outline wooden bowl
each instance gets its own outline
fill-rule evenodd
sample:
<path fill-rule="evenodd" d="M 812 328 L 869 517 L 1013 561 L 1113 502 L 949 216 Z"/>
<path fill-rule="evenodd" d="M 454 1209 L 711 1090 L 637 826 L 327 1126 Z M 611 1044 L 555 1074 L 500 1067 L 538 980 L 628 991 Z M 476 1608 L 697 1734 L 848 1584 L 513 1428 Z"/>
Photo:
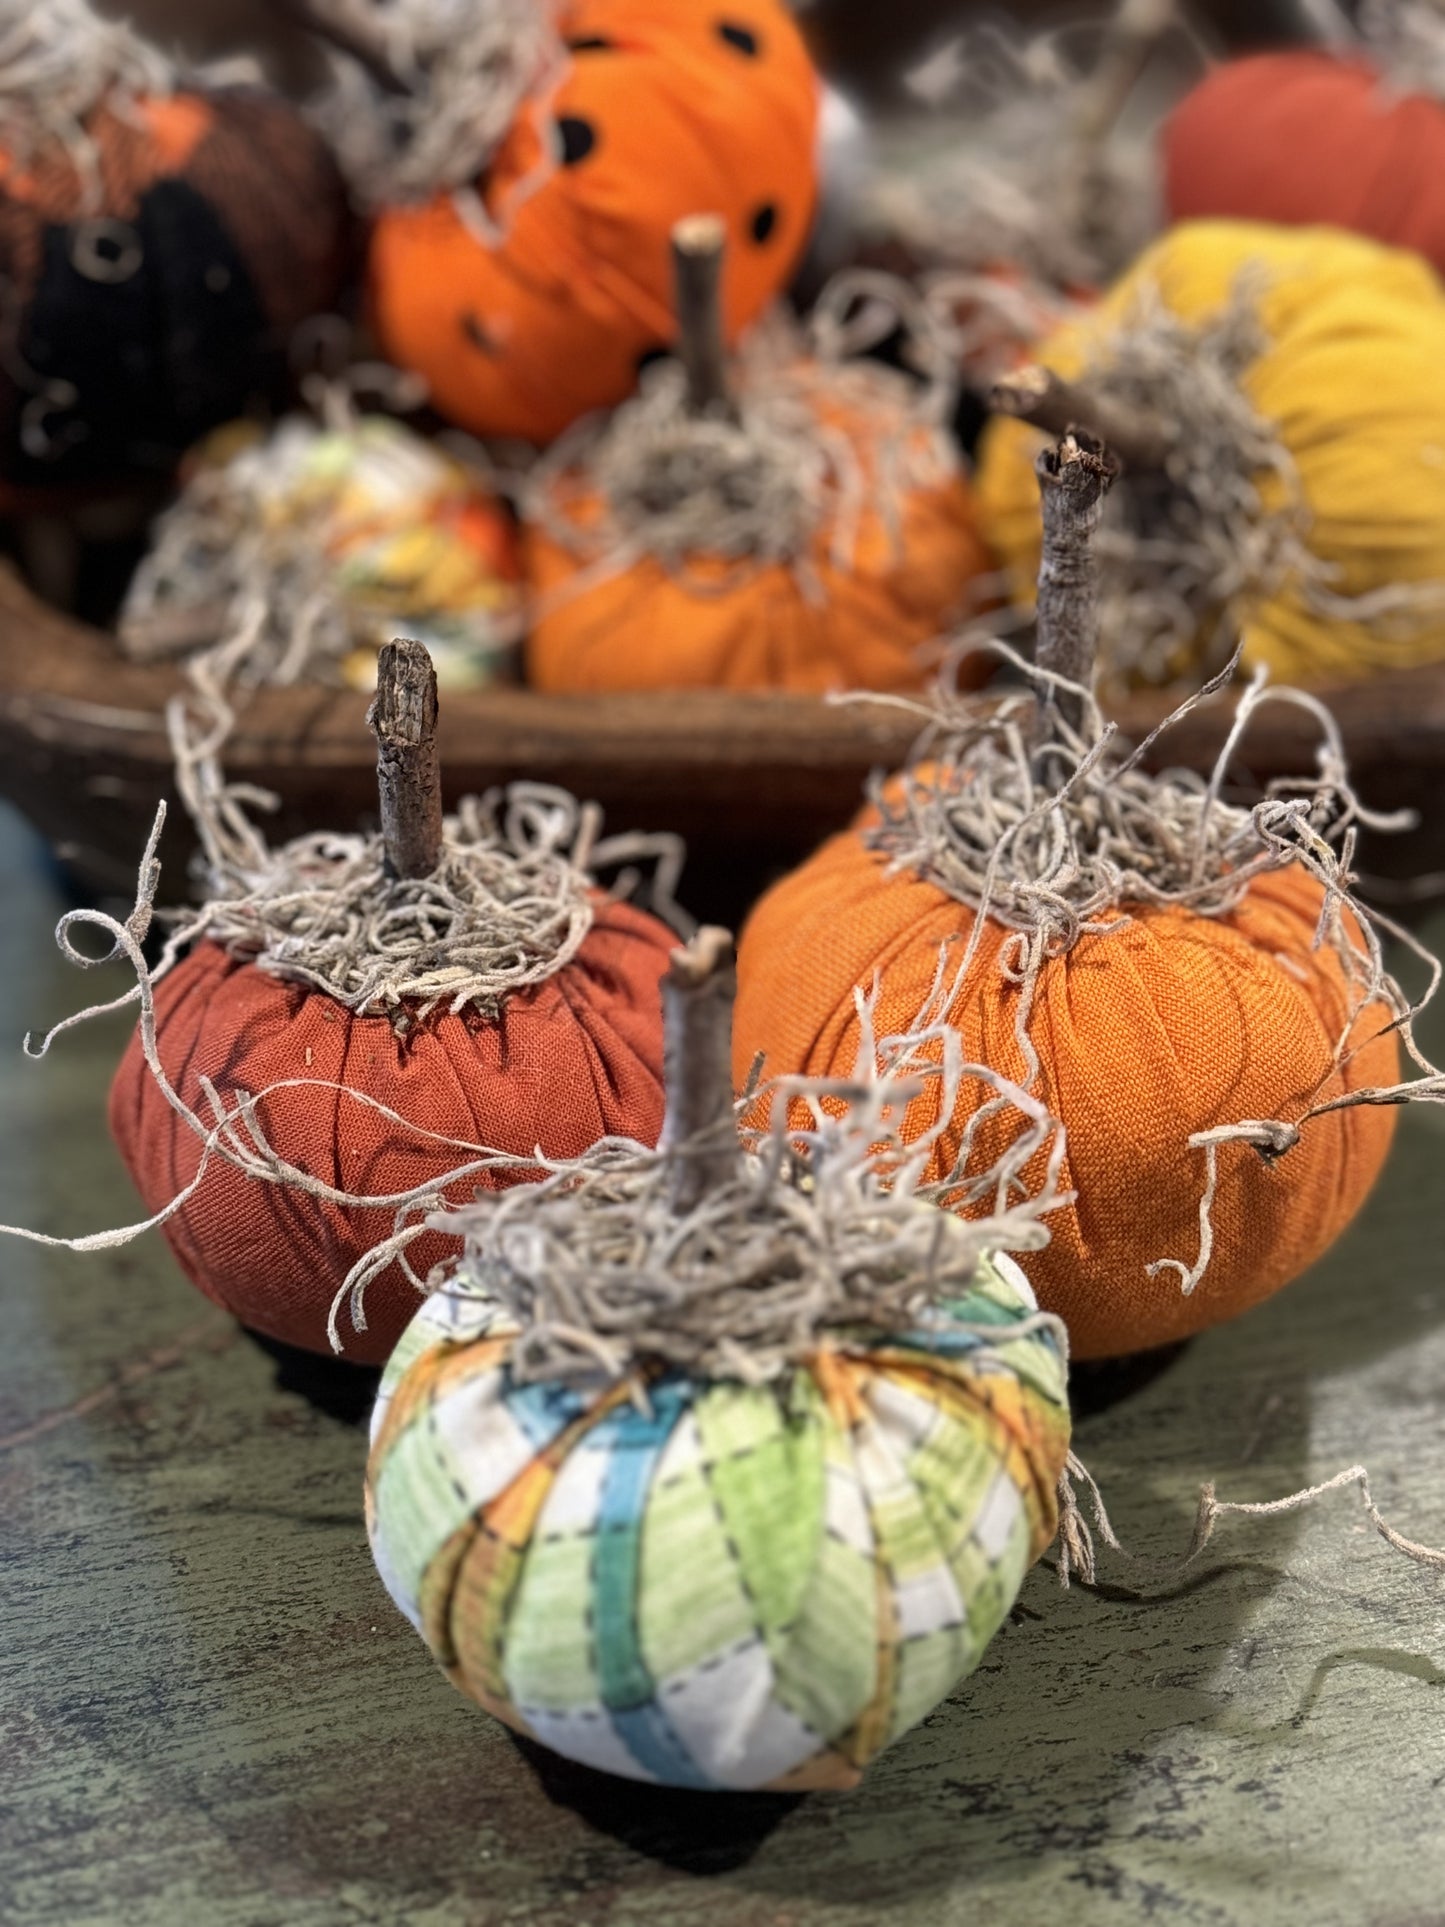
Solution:
<path fill-rule="evenodd" d="M 796 694 L 709 692 L 571 697 L 502 688 L 445 694 L 439 741 L 448 799 L 520 778 L 557 783 L 605 807 L 608 829 L 674 830 L 689 841 L 685 900 L 697 913 L 735 924 L 761 888 L 851 818 L 870 770 L 899 764 L 918 730 L 909 712 L 883 703 L 836 705 Z M 163 711 L 180 686 L 174 668 L 130 664 L 107 635 L 39 603 L 13 571 L 0 564 L 0 795 L 23 810 L 89 897 L 128 901 L 158 799 L 173 799 L 165 837 L 163 899 L 180 899 L 193 840 L 174 795 Z M 281 837 L 317 827 L 353 828 L 375 819 L 374 743 L 364 724 L 366 699 L 352 690 L 313 686 L 258 691 L 243 707 L 225 758 L 228 775 L 276 792 L 280 805 L 267 833 Z M 1359 794 L 1373 809 L 1417 809 L 1422 825 L 1404 836 L 1371 837 L 1357 865 L 1365 875 L 1399 878 L 1445 869 L 1445 664 L 1322 692 L 1340 722 Z M 1313 770 L 1317 730 L 1306 713 L 1281 703 L 1258 716 L 1235 761 L 1242 788 Z M 1216 698 L 1185 717 L 1159 745 L 1152 762 L 1208 769 L 1224 740 L 1234 705 Z M 1131 700 L 1117 715 L 1125 734 L 1137 740 L 1168 712 L 1169 698 L 1152 694 Z"/>

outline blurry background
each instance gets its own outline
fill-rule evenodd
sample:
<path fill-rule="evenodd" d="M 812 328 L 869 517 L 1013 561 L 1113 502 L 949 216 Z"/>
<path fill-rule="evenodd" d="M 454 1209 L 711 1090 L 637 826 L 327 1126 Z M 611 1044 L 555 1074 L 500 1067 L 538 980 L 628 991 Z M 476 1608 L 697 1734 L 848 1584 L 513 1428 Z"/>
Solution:
<path fill-rule="evenodd" d="M 816 53 L 829 76 L 848 91 L 881 103 L 898 92 L 900 75 L 941 34 L 965 19 L 999 16 L 1041 25 L 1097 13 L 1097 7 L 1022 0 L 1010 6 L 958 4 L 958 0 L 818 0 L 799 9 Z M 278 82 L 296 87 L 313 71 L 312 54 L 303 36 L 287 22 L 283 0 L 104 0 L 100 10 L 131 19 L 150 35 L 173 39 L 194 53 L 207 55 L 264 49 Z M 1318 35 L 1319 21 L 1335 10 L 1330 0 L 1202 0 L 1194 0 L 1192 15 L 1212 28 L 1224 44 L 1237 49 Z"/>

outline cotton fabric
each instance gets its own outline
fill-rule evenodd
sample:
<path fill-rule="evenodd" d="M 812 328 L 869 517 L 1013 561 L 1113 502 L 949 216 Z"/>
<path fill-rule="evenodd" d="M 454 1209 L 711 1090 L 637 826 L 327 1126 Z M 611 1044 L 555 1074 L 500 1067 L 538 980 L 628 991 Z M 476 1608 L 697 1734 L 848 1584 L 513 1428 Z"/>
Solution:
<path fill-rule="evenodd" d="M 1438 269 L 1445 269 L 1445 107 L 1436 97 L 1395 87 L 1366 58 L 1302 49 L 1258 55 L 1217 65 L 1171 114 L 1162 131 L 1160 146 L 1166 206 L 1175 221 L 1219 216 L 1292 225 L 1327 223 L 1421 254 Z"/>
<path fill-rule="evenodd" d="M 1186 1143 L 1192 1133 L 1249 1119 L 1295 1121 L 1314 1104 L 1352 1089 L 1397 1081 L 1399 1053 L 1382 1007 L 1367 1008 L 1351 1034 L 1365 1046 L 1341 1075 L 1331 1071 L 1332 1048 L 1348 1022 L 1351 998 L 1332 950 L 1312 948 L 1323 892 L 1298 866 L 1259 877 L 1235 912 L 1219 920 L 1137 906 L 1124 930 L 1087 938 L 1041 968 L 1029 1030 L 1041 1062 L 1036 1094 L 1066 1126 L 1066 1159 L 1059 1183 L 1077 1199 L 1044 1219 L 1052 1242 L 1027 1262 L 1041 1305 L 1065 1318 L 1074 1357 L 1114 1356 L 1170 1343 L 1244 1311 L 1305 1270 L 1342 1232 L 1369 1193 L 1393 1137 L 1393 1109 L 1362 1106 L 1312 1120 L 1293 1149 L 1271 1165 L 1246 1143 L 1220 1150 L 1213 1256 L 1200 1284 L 1186 1297 L 1176 1270 L 1147 1274 L 1156 1259 L 1195 1260 L 1205 1157 Z M 848 1075 L 859 1046 L 855 991 L 880 983 L 875 1032 L 884 1038 L 911 1025 L 935 977 L 942 942 L 960 959 L 974 913 L 931 883 L 907 873 L 891 877 L 855 830 L 837 836 L 762 899 L 745 927 L 739 951 L 734 1068 L 740 1083 L 760 1050 L 766 1074 Z M 1002 980 L 997 959 L 1008 932 L 991 922 L 948 1014 L 970 1058 L 1022 1083 L 1028 1071 L 1016 1034 L 1019 988 Z M 963 1125 L 989 1094 L 970 1082 L 930 1161 L 929 1178 L 943 1177 L 955 1161 Z M 1011 1114 L 981 1129 L 974 1165 L 985 1170 L 1018 1134 Z M 912 1103 L 903 1133 L 910 1142 L 937 1120 L 936 1082 Z M 1045 1150 L 1024 1173 L 1032 1187 L 1042 1183 Z"/>
<path fill-rule="evenodd" d="M 373 1551 L 387 1589 L 457 1685 L 504 1722 L 570 1758 L 630 1778 L 701 1789 L 848 1787 L 873 1755 L 926 1713 L 975 1665 L 1057 1525 L 1056 1488 L 1070 1438 L 1062 1359 L 1049 1333 L 1023 1330 L 1033 1297 L 1018 1266 L 998 1256 L 930 1331 L 823 1348 L 783 1386 L 755 1387 L 666 1376 L 649 1385 L 645 1410 L 625 1393 L 513 1383 L 506 1364 L 514 1326 L 476 1287 L 447 1286 L 418 1311 L 387 1369 L 373 1423 L 366 1506 Z"/>
<path fill-rule="evenodd" d="M 811 579 L 787 562 L 757 566 L 708 555 L 692 557 L 676 572 L 650 555 L 608 574 L 580 558 L 537 523 L 525 531 L 524 563 L 538 610 L 527 645 L 527 678 L 537 688 L 558 692 L 695 688 L 897 691 L 920 688 L 932 670 L 925 646 L 944 634 L 964 611 L 969 585 L 985 572 L 988 561 L 975 529 L 971 496 L 961 474 L 900 490 L 897 527 L 873 487 L 863 508 L 851 559 L 836 562 L 829 551 L 834 529 L 823 522 L 802 561 Z M 577 507 L 579 526 L 595 526 L 602 506 L 595 496 Z M 866 447 L 867 424 L 850 425 Z"/>
<path fill-rule="evenodd" d="M 1426 597 L 1419 610 L 1384 619 L 1377 612 L 1321 607 L 1295 575 L 1242 599 L 1237 614 L 1245 661 L 1297 682 L 1359 677 L 1445 657 L 1445 391 L 1436 373 L 1445 362 L 1445 291 L 1423 260 L 1330 228 L 1290 229 L 1237 220 L 1185 224 L 1158 241 L 1091 311 L 1043 341 L 1036 358 L 1062 376 L 1074 378 L 1112 358 L 1143 291 L 1155 291 L 1178 316 L 1200 323 L 1226 306 L 1242 274 L 1258 274 L 1258 310 L 1268 345 L 1242 377 L 1242 387 L 1292 458 L 1308 519 L 1306 545 L 1326 570 L 1325 589 L 1338 597 L 1376 596 L 1414 587 Z M 1043 438 L 1021 421 L 997 418 L 985 429 L 975 478 L 981 532 L 1006 569 L 1012 599 L 1031 606 L 1039 562 L 1040 516 L 1034 460 Z M 1256 479 L 1265 511 L 1283 498 L 1277 476 Z M 1207 633 L 1220 611 L 1198 611 Z"/>
<path fill-rule="evenodd" d="M 784 287 L 808 237 L 816 194 L 815 146 L 820 87 L 798 32 L 781 0 L 573 0 L 561 13 L 572 62 L 549 109 L 563 140 L 563 160 L 539 188 L 517 195 L 544 155 L 544 116 L 524 109 L 479 186 L 500 238 L 483 240 L 449 196 L 381 212 L 372 232 L 369 275 L 374 322 L 387 357 L 426 376 L 437 408 L 475 433 L 549 441 L 582 414 L 621 401 L 635 386 L 640 363 L 675 340 L 670 232 L 677 219 L 712 211 L 727 219 L 728 261 L 722 294 L 729 341 Z"/>
<path fill-rule="evenodd" d="M 386 1196 L 434 1181 L 467 1160 L 467 1145 L 572 1158 L 609 1133 L 655 1143 L 662 1121 L 662 1031 L 659 984 L 676 939 L 659 921 L 625 904 L 599 904 L 595 924 L 577 954 L 553 976 L 508 998 L 495 1022 L 437 1011 L 400 1039 L 386 1016 L 357 1017 L 320 992 L 270 976 L 210 943 L 200 943 L 159 985 L 156 1002 L 159 1055 L 168 1075 L 191 1108 L 209 1117 L 199 1079 L 209 1077 L 227 1102 L 285 1079 L 317 1079 L 310 1087 L 277 1092 L 260 1110 L 268 1141 L 281 1156 L 341 1191 Z M 251 1328 L 312 1351 L 330 1351 L 326 1322 L 332 1301 L 352 1265 L 393 1230 L 394 1210 L 339 1206 L 254 1178 L 215 1158 L 194 1198 L 163 1227 L 172 1251 L 193 1284 Z M 136 1037 L 119 1067 L 110 1098 L 111 1130 L 148 1210 L 159 1211 L 195 1176 L 203 1146 L 167 1102 L 149 1074 Z M 416 1290 L 395 1263 L 366 1288 L 364 1333 L 343 1314 L 344 1357 L 363 1363 L 382 1363 L 417 1305 Z M 430 1233 L 407 1253 L 420 1277 L 456 1250 L 453 1242 Z M 388 1105 L 412 1130 L 321 1084 L 343 1085 Z M 486 1173 L 452 1188 L 454 1202 L 513 1178 Z M 454 1141 L 449 1145 L 420 1137 L 420 1129 Z"/>

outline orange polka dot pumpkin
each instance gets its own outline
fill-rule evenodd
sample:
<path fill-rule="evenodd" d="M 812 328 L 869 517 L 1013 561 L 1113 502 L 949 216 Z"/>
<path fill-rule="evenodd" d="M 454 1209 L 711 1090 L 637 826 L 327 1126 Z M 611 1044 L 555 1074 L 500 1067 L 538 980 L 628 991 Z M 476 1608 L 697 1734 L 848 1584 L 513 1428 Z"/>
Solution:
<path fill-rule="evenodd" d="M 8 352 L 0 361 L 0 491 L 45 491 L 168 471 L 192 441 L 273 389 L 285 374 L 288 339 L 300 321 L 335 300 L 346 267 L 348 219 L 343 181 L 326 147 L 288 103 L 258 87 L 199 90 L 172 84 L 167 64 L 131 38 L 121 38 L 114 83 L 96 87 L 77 115 L 71 95 L 56 101 L 2 64 L 16 49 L 0 54 L 0 277 L 5 284 Z M 100 24 L 73 0 L 48 0 L 43 13 L 72 58 L 111 59 L 117 29 Z"/>
<path fill-rule="evenodd" d="M 418 206 L 386 206 L 376 216 L 370 245 L 369 286 L 374 324 L 386 354 L 427 379 L 437 408 L 473 432 L 548 442 L 585 412 L 617 403 L 634 389 L 640 366 L 674 334 L 668 237 L 674 221 L 697 209 L 718 210 L 726 219 L 736 258 L 727 293 L 726 330 L 734 338 L 783 287 L 808 238 L 816 194 L 815 142 L 820 87 L 798 32 L 780 0 L 571 0 L 558 11 L 568 62 L 543 114 L 521 112 L 476 187 L 498 231 L 489 238 L 446 191 Z M 536 174 L 548 141 L 556 164 L 523 192 L 515 191 Z"/>

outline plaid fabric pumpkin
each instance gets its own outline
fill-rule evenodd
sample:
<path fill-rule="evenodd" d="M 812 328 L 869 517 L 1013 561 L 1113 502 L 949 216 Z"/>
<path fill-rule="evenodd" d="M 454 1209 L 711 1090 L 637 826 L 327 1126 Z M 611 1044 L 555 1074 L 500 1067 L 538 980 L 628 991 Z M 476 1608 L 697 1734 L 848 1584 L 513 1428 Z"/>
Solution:
<path fill-rule="evenodd" d="M 635 1403 L 624 1385 L 601 1391 L 513 1381 L 507 1361 L 516 1329 L 482 1291 L 457 1279 L 426 1300 L 391 1357 L 375 1413 L 366 1502 L 373 1550 L 387 1588 L 457 1685 L 511 1727 L 574 1759 L 631 1778 L 702 1789 L 848 1787 L 871 1757 L 927 1713 L 975 1667 L 1057 1524 L 1056 1487 L 1070 1440 L 1063 1361 L 1017 1265 L 996 1255 L 925 1331 L 823 1345 L 804 1367 L 769 1387 L 660 1375 Z"/>

